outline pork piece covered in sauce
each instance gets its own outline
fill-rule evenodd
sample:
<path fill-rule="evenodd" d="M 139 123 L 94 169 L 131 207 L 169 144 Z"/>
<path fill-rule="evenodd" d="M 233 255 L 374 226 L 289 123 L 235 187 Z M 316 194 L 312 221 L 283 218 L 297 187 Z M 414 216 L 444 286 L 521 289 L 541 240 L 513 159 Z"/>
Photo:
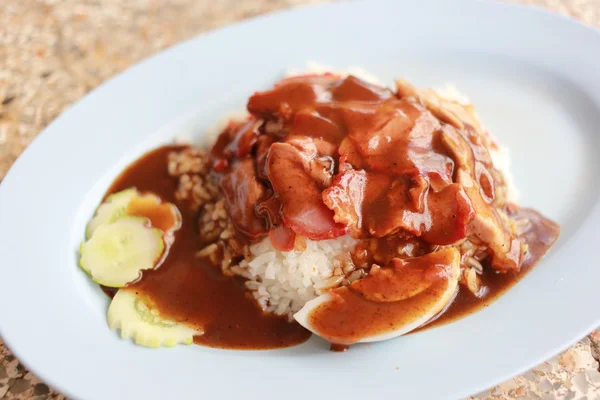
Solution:
<path fill-rule="evenodd" d="M 300 76 L 282 80 L 271 90 L 254 94 L 248 101 L 249 120 L 245 123 L 233 124 L 224 131 L 213 149 L 215 165 L 224 166 L 221 183 L 228 211 L 239 233 L 253 240 L 275 231 L 272 237 L 297 235 L 315 240 L 330 239 L 346 234 L 362 240 L 387 237 L 399 234 L 413 238 L 423 246 L 447 246 L 466 239 L 489 250 L 489 265 L 499 271 L 518 270 L 525 245 L 518 237 L 506 213 L 507 199 L 498 197 L 496 177 L 502 174 L 493 167 L 489 149 L 494 144 L 469 110 L 456 103 L 442 100 L 431 92 L 420 91 L 399 80 L 397 92 L 364 82 L 352 76 L 344 77 L 328 74 Z M 272 243 L 279 248 L 290 240 L 276 240 Z"/>
<path fill-rule="evenodd" d="M 401 287 L 412 298 L 434 286 L 430 299 L 419 298 L 422 304 L 431 304 L 437 313 L 450 302 L 458 281 L 474 293 L 479 291 L 477 274 L 485 267 L 499 273 L 518 272 L 527 257 L 534 235 L 522 236 L 523 218 L 515 218 L 519 209 L 506 198 L 507 190 L 502 172 L 494 166 L 490 152 L 496 145 L 481 125 L 471 107 L 439 97 L 435 92 L 416 89 L 403 80 L 396 81 L 396 91 L 365 82 L 355 77 L 325 74 L 298 76 L 282 80 L 271 89 L 251 96 L 247 105 L 250 115 L 247 121 L 230 125 L 222 133 L 212 151 L 215 170 L 222 175 L 220 182 L 228 213 L 239 235 L 251 241 L 269 237 L 273 246 L 280 251 L 302 250 L 303 238 L 319 241 L 349 235 L 358 241 L 351 261 L 368 276 L 338 293 L 331 291 L 327 301 L 341 301 L 340 293 L 349 293 L 343 302 L 374 308 L 372 303 L 409 304 L 380 300 L 410 273 L 414 288 Z M 558 226 L 548 221 L 544 235 L 551 238 L 546 250 L 558 236 Z M 350 339 L 315 331 L 340 343 L 360 341 L 360 336 Z M 390 315 L 398 315 L 399 311 L 390 309 Z M 437 261 L 439 268 L 428 265 Z M 427 322 L 415 317 L 412 321 Z"/>

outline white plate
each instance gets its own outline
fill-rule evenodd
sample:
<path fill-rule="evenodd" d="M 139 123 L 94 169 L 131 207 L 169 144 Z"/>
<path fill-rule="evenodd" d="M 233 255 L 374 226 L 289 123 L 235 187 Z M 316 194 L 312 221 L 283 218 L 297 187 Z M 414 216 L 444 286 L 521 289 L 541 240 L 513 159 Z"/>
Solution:
<path fill-rule="evenodd" d="M 170 49 L 134 67 L 100 87 L 52 123 L 21 156 L 0 186 L 0 327 L 3 338 L 20 359 L 46 382 L 68 395 L 80 399 L 240 397 L 302 399 L 318 397 L 351 399 L 378 398 L 456 398 L 477 392 L 536 365 L 582 337 L 600 324 L 600 268 L 596 253 L 600 231 L 599 191 L 600 113 L 600 34 L 585 26 L 539 10 L 492 2 L 462 0 L 411 2 L 378 1 L 320 6 L 260 18 L 203 36 Z M 388 80 L 401 75 L 422 86 L 438 86 L 450 80 L 473 99 L 482 118 L 496 136 L 512 149 L 513 169 L 523 205 L 533 206 L 563 225 L 562 236 L 547 258 L 513 289 L 487 309 L 449 325 L 383 343 L 359 346 L 344 354 L 329 353 L 324 342 L 315 338 L 300 346 L 284 350 L 253 352 L 227 351 L 195 346 L 166 350 L 150 350 L 132 345 L 107 328 L 105 315 L 108 299 L 76 266 L 76 250 L 86 222 L 107 186 L 123 167 L 145 151 L 180 134 L 200 135 L 220 114 L 241 107 L 249 94 L 272 83 L 288 67 L 301 68 L 307 58 L 340 67 L 359 65 Z"/>

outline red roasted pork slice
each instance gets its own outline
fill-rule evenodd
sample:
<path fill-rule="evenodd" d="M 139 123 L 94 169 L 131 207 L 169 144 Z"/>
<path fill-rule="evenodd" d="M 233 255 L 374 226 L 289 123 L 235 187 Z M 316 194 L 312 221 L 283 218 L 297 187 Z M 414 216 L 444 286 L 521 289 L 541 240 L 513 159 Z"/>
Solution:
<path fill-rule="evenodd" d="M 225 206 L 229 214 L 234 225 L 239 232 L 250 238 L 257 238 L 268 233 L 265 219 L 256 215 L 255 210 L 255 205 L 266 198 L 266 187 L 257 179 L 253 161 L 251 158 L 245 158 L 232 165 L 231 170 L 224 174 L 220 184 L 221 190 L 224 195 Z"/>
<path fill-rule="evenodd" d="M 336 155 L 337 146 L 323 139 L 303 136 L 299 135 L 289 135 L 283 141 L 290 144 L 299 150 L 304 158 L 308 160 L 323 156 L 332 157 Z"/>
<path fill-rule="evenodd" d="M 276 249 L 284 252 L 294 250 L 295 244 L 296 234 L 289 228 L 283 224 L 278 225 L 278 226 L 271 228 L 269 232 L 269 236 L 272 246 Z"/>
<path fill-rule="evenodd" d="M 329 119 L 313 110 L 304 110 L 296 113 L 293 122 L 290 133 L 290 135 L 313 137 L 319 139 L 325 140 L 331 143 L 337 143 L 342 139 L 343 135 L 341 128 L 336 122 Z"/>
<path fill-rule="evenodd" d="M 363 170 L 358 170 L 349 169 L 336 175 L 333 184 L 323 192 L 322 197 L 324 202 L 328 208 L 334 211 L 334 218 L 336 222 L 346 225 L 350 234 L 354 237 L 358 238 L 363 236 L 363 215 L 362 210 L 367 182 L 367 173 Z M 384 187 L 389 183 L 385 180 Z"/>
<path fill-rule="evenodd" d="M 330 186 L 335 166 L 336 146 L 322 139 L 300 136 L 289 136 L 285 138 L 285 142 L 290 144 L 299 150 L 299 154 L 302 158 L 303 164 L 305 169 L 318 184 L 320 188 L 325 188 Z"/>
<path fill-rule="evenodd" d="M 274 143 L 270 148 L 267 158 L 267 175 L 275 192 L 282 203 L 282 217 L 285 224 L 297 234 L 313 240 L 331 239 L 345 234 L 346 230 L 344 225 L 335 222 L 333 218 L 334 213 L 324 205 L 321 195 L 321 191 L 317 183 L 311 176 L 305 164 L 305 160 L 298 149 L 287 143 Z"/>
<path fill-rule="evenodd" d="M 276 194 L 271 193 L 270 197 L 256 206 L 256 215 L 266 218 L 269 227 L 271 227 L 269 231 L 269 236 L 272 246 L 279 251 L 292 251 L 296 246 L 296 233 L 293 231 L 283 223 L 281 215 L 281 202 L 279 198 Z"/>
<path fill-rule="evenodd" d="M 439 122 L 430 112 L 415 104 L 397 100 L 374 106 L 364 106 L 348 107 L 341 110 L 349 134 L 339 148 L 340 156 L 348 156 L 348 162 L 357 167 L 361 165 L 370 170 L 393 175 L 428 175 L 434 188 L 440 188 L 452 182 L 452 176 L 454 165 L 453 160 L 442 153 L 436 151 L 441 126 Z"/>
<path fill-rule="evenodd" d="M 323 192 L 324 203 L 335 212 L 334 220 L 347 225 L 350 233 L 356 238 L 373 236 L 380 238 L 402 230 L 406 231 L 432 244 L 444 245 L 453 243 L 465 237 L 469 222 L 473 219 L 474 213 L 470 201 L 461 186 L 456 184 L 449 185 L 438 192 L 433 192 L 424 176 L 418 176 L 410 180 L 400 177 L 390 177 L 386 175 L 343 167 L 341 172 L 335 176 L 332 186 Z"/>
<path fill-rule="evenodd" d="M 403 177 L 392 177 L 379 173 L 354 170 L 348 167 L 343 167 L 341 172 L 335 176 L 332 186 L 323 192 L 323 198 L 326 205 L 335 212 L 335 220 L 348 226 L 349 232 L 356 238 L 367 237 L 371 236 L 380 238 L 403 229 L 417 236 L 421 235 L 421 227 L 428 219 L 413 201 L 409 192 L 410 188 L 409 183 Z"/>
<path fill-rule="evenodd" d="M 331 101 L 332 96 L 328 88 L 335 84 L 340 78 L 333 75 L 326 75 L 322 76 L 300 76 L 282 80 L 271 90 L 256 93 L 250 97 L 247 106 L 248 111 L 253 114 L 268 117 L 275 116 L 290 119 L 294 113 L 300 110 L 311 107 L 315 104 L 321 102 L 327 102 Z"/>
<path fill-rule="evenodd" d="M 252 119 L 244 123 L 236 122 L 230 122 L 220 135 L 216 143 L 213 147 L 211 153 L 216 159 L 242 158 L 249 154 L 256 143 L 260 134 L 259 129 L 264 122 L 259 119 Z"/>
<path fill-rule="evenodd" d="M 368 102 L 375 101 L 380 101 L 392 98 L 393 94 L 391 90 L 386 88 L 368 83 L 354 76 L 350 75 L 343 80 L 339 85 L 331 90 L 334 101 L 364 101 Z"/>
<path fill-rule="evenodd" d="M 256 151 L 255 155 L 256 161 L 256 167 L 258 178 L 265 180 L 267 180 L 266 171 L 266 163 L 268 152 L 271 146 L 274 141 L 270 136 L 264 135 L 259 135 L 256 145 Z"/>
<path fill-rule="evenodd" d="M 363 206 L 363 213 L 366 218 L 366 226 L 370 235 L 376 237 L 383 237 L 397 232 L 402 229 L 416 236 L 420 236 L 423 231 L 430 228 L 432 219 L 425 207 L 426 200 L 421 196 L 427 196 L 428 184 L 423 185 L 421 179 L 413 186 L 409 180 L 403 177 L 390 178 L 389 189 L 373 193 L 369 184 L 365 196 L 367 200 Z M 418 189 L 423 193 L 414 193 Z M 421 198 L 425 201 L 414 201 Z"/>
<path fill-rule="evenodd" d="M 441 245 L 452 244 L 466 236 L 469 222 L 473 219 L 474 211 L 468 198 L 461 186 L 457 184 L 448 185 L 437 193 L 430 187 L 424 186 L 422 176 L 411 182 L 401 179 L 394 179 L 389 191 L 384 193 L 364 211 L 369 217 L 367 221 L 369 231 L 373 236 L 380 237 L 395 233 L 399 229 L 403 229 L 415 235 L 432 244 Z"/>
<path fill-rule="evenodd" d="M 447 186 L 437 193 L 430 190 L 427 196 L 427 211 L 431 217 L 431 223 L 430 228 L 423 231 L 421 238 L 430 243 L 440 245 L 448 245 L 456 242 L 462 239 L 467 235 L 469 224 L 473 219 L 475 215 L 475 211 L 470 200 L 462 186 L 458 184 L 452 184 Z"/>

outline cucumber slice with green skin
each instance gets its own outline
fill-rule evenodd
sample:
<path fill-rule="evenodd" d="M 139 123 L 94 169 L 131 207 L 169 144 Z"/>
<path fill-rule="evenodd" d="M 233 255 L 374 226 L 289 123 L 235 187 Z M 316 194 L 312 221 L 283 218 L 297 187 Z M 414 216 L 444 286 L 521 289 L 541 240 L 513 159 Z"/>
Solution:
<path fill-rule="evenodd" d="M 126 214 L 128 205 L 133 198 L 140 195 L 135 188 L 131 188 L 113 194 L 107 197 L 107 198 L 98 208 L 93 218 L 91 219 L 86 228 L 86 239 L 90 239 L 97 228 L 102 225 L 112 223 Z"/>
<path fill-rule="evenodd" d="M 124 216 L 112 223 L 98 226 L 90 240 L 82 244 L 80 248 L 81 255 L 80 266 L 92 277 L 94 281 L 108 287 L 121 287 L 138 279 L 142 270 L 153 269 L 161 261 L 165 247 L 163 232 L 159 229 L 151 227 L 148 218 Z"/>
<path fill-rule="evenodd" d="M 140 294 L 136 294 L 135 289 L 120 289 L 114 297 L 108 309 L 107 318 L 110 329 L 119 330 L 123 339 L 132 338 L 136 344 L 154 348 L 162 346 L 173 347 L 180 343 L 188 345 L 192 343 L 194 335 L 201 335 L 203 332 L 172 320 L 161 317 L 158 311 L 152 308 L 151 301 Z"/>
<path fill-rule="evenodd" d="M 157 196 L 153 194 L 141 194 L 134 188 L 130 188 L 111 195 L 99 206 L 95 214 L 86 227 L 86 239 L 90 239 L 95 231 L 99 226 L 112 223 L 125 215 L 145 217 L 149 218 L 153 226 L 162 230 L 167 234 L 171 234 L 181 228 L 182 220 L 181 214 L 178 209 L 174 204 L 168 202 L 164 202 Z"/>

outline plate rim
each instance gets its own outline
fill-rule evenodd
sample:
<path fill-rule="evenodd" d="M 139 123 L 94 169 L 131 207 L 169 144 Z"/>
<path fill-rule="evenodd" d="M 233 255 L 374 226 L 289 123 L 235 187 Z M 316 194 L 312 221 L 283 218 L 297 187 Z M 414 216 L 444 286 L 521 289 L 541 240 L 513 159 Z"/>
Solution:
<path fill-rule="evenodd" d="M 102 91 L 136 73 L 140 67 L 151 63 L 155 60 L 162 57 L 168 57 L 169 53 L 185 47 L 194 42 L 201 40 L 207 41 L 221 32 L 253 25 L 268 20 L 279 18 L 283 15 L 297 13 L 301 10 L 310 10 L 341 7 L 346 6 L 345 2 L 337 3 L 313 4 L 261 15 L 194 36 L 148 57 L 140 61 L 106 81 L 80 99 L 57 117 L 43 130 L 36 137 L 13 164 L 5 176 L 0 187 L 0 206 L 10 202 L 4 200 L 8 195 L 7 183 L 19 178 L 14 176 L 21 170 L 21 165 L 32 161 L 29 155 L 35 151 L 47 141 L 51 140 L 46 133 L 64 121 L 70 119 L 71 115 L 78 112 L 80 104 L 94 97 L 98 91 Z M 488 3 L 489 7 L 497 6 L 518 9 L 522 12 L 528 12 L 534 15 L 543 14 L 555 21 L 577 25 L 593 32 L 600 37 L 600 29 L 569 17 L 552 12 L 542 7 L 496 1 L 474 0 L 461 0 L 461 5 L 468 7 L 470 3 Z M 41 379 L 52 387 L 57 387 L 61 393 L 71 395 L 70 389 L 60 384 L 55 384 L 45 371 L 40 371 L 28 362 L 25 347 L 13 346 L 12 343 L 19 341 L 3 334 L 2 337 L 4 342 L 19 359 L 26 366 Z M 542 359 L 532 361 L 530 366 L 525 366 L 510 376 L 514 376 L 528 370 L 533 366 L 547 359 L 548 354 L 552 355 L 558 353 L 553 349 Z M 590 332 L 600 324 L 600 315 L 591 325 Z M 561 352 L 577 341 L 575 339 L 564 345 Z M 1 332 L 8 331 L 0 319 Z M 471 394 L 470 390 L 462 395 Z M 381 0 L 377 3 L 385 3 L 385 0 Z M 436 4 L 436 0 L 427 0 Z M 365 0 L 355 3 L 367 3 Z M 0 305 L 0 314 L 4 308 Z M 579 338 L 585 337 L 586 333 Z M 4 272 L 0 271 L 0 275 Z"/>

